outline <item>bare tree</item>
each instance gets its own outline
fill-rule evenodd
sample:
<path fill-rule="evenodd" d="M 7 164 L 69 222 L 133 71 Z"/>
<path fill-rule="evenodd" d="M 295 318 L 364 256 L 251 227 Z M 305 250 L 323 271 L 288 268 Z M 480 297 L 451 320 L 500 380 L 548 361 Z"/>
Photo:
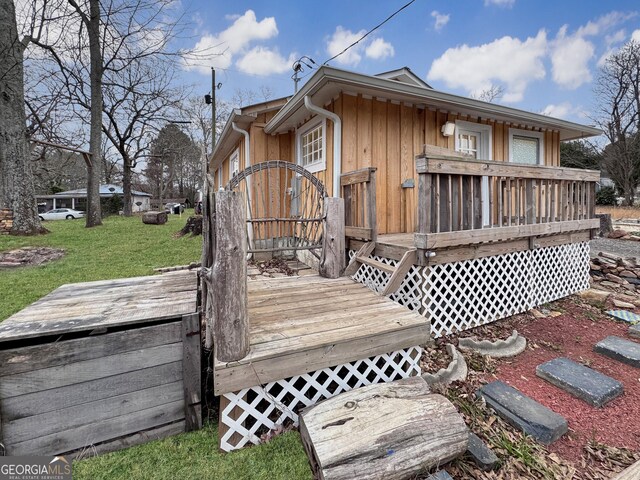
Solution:
<path fill-rule="evenodd" d="M 609 56 L 601 70 L 595 86 L 595 94 L 599 101 L 596 120 L 609 141 L 603 152 L 603 166 L 624 198 L 624 204 L 633 206 L 635 193 L 640 181 L 640 44 L 632 40 L 617 52 Z"/>
<path fill-rule="evenodd" d="M 0 205 L 9 208 L 13 211 L 13 225 L 11 233 L 22 235 L 32 235 L 47 232 L 42 226 L 38 214 L 33 179 L 29 157 L 30 153 L 28 142 L 24 97 L 24 52 L 30 41 L 29 36 L 19 40 L 15 8 L 12 0 L 0 0 Z"/>
<path fill-rule="evenodd" d="M 491 87 L 483 90 L 479 93 L 475 95 L 471 95 L 471 98 L 491 103 L 503 97 L 504 91 L 504 87 L 500 85 L 491 85 Z"/>

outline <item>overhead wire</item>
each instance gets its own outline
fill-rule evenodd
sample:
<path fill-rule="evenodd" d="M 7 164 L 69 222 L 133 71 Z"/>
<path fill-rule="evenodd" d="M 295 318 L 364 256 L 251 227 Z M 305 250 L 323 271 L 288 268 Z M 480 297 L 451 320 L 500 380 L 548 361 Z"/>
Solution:
<path fill-rule="evenodd" d="M 412 0 L 394 12 L 381 22 L 363 35 L 357 40 L 345 48 L 344 50 L 325 61 L 322 65 L 326 65 L 326 64 L 340 56 L 356 45 L 364 39 L 369 35 L 382 26 L 402 11 L 408 7 L 417 0 Z"/>

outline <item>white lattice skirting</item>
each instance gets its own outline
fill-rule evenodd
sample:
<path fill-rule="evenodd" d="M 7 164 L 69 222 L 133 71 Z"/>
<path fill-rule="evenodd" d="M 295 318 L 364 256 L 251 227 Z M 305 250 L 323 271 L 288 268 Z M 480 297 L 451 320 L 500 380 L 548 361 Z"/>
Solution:
<path fill-rule="evenodd" d="M 387 382 L 420 374 L 419 360 L 422 354 L 422 347 L 416 346 L 405 349 L 323 369 L 260 386 L 250 387 L 237 392 L 223 394 L 229 403 L 221 412 L 221 421 L 228 429 L 220 439 L 220 447 L 224 452 L 241 448 L 249 443 L 258 444 L 260 440 L 260 435 L 288 421 L 298 424 L 298 413 L 300 409 L 352 389 L 367 385 Z"/>
<path fill-rule="evenodd" d="M 589 242 L 580 242 L 475 259 L 424 267 L 413 266 L 405 278 L 400 289 L 389 298 L 416 311 L 430 319 L 433 337 L 438 337 L 481 325 L 522 312 L 539 305 L 561 298 L 589 287 Z M 389 275 L 368 265 L 362 265 L 353 278 L 379 293 L 389 279 Z M 397 261 L 375 256 L 375 260 L 394 265 Z M 350 251 L 351 258 L 356 252 Z"/>

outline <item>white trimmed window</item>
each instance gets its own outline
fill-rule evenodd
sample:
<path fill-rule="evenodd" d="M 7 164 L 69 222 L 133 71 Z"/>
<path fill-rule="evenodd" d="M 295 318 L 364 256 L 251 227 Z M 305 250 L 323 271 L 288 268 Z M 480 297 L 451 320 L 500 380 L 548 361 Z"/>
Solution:
<path fill-rule="evenodd" d="M 235 175 L 239 173 L 239 151 L 237 148 L 233 153 L 230 158 L 230 179 L 234 177 Z"/>
<path fill-rule="evenodd" d="M 297 130 L 296 139 L 297 137 L 297 162 L 311 172 L 318 172 L 326 169 L 326 123 L 324 119 L 315 118 L 311 120 Z"/>
<path fill-rule="evenodd" d="M 492 129 L 490 125 L 476 123 L 464 121 L 456 121 L 455 138 L 455 147 L 456 151 L 462 152 L 470 155 L 477 159 L 484 160 L 492 160 Z"/>
<path fill-rule="evenodd" d="M 540 132 L 510 128 L 509 131 L 509 162 L 525 164 L 544 164 L 544 134 Z"/>

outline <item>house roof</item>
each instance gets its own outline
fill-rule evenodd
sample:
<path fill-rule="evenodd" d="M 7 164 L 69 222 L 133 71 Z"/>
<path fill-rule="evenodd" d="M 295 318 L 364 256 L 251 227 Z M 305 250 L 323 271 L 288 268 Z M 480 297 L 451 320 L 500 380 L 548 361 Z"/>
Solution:
<path fill-rule="evenodd" d="M 248 129 L 251 123 L 256 120 L 259 114 L 281 109 L 291 97 L 283 97 L 281 98 L 267 101 L 257 104 L 250 105 L 232 110 L 230 115 L 216 144 L 211 157 L 214 161 L 212 165 L 214 169 L 228 156 L 235 147 L 243 135 L 232 128 L 232 124 L 236 122 L 236 126 L 243 130 Z"/>
<path fill-rule="evenodd" d="M 120 195 L 124 194 L 123 187 L 112 184 L 105 184 L 99 186 L 99 192 L 100 196 L 111 196 L 115 194 Z M 82 189 L 70 190 L 69 191 L 59 192 L 54 195 L 56 197 L 62 197 L 77 196 L 81 197 L 87 195 L 87 188 Z M 151 197 L 151 194 L 139 191 L 132 190 L 132 194 L 136 196 L 146 196 Z"/>
<path fill-rule="evenodd" d="M 410 84 L 427 88 L 432 89 L 432 87 L 414 73 L 407 67 L 402 67 L 402 68 L 386 72 L 380 73 L 375 75 L 376 77 L 389 79 L 404 83 Z"/>
<path fill-rule="evenodd" d="M 299 126 L 309 114 L 304 105 L 304 97 L 309 95 L 314 104 L 321 106 L 326 105 L 341 93 L 365 94 L 374 97 L 432 107 L 441 108 L 454 113 L 460 113 L 507 122 L 517 125 L 528 125 L 560 131 L 560 140 L 569 140 L 598 135 L 603 132 L 596 128 L 544 115 L 435 90 L 423 82 L 419 85 L 415 80 L 416 76 L 408 69 L 399 69 L 376 76 L 362 74 L 324 65 L 320 67 L 308 81 L 265 126 L 265 132 L 269 134 L 282 133 Z M 399 78 L 408 80 L 402 82 Z"/>

